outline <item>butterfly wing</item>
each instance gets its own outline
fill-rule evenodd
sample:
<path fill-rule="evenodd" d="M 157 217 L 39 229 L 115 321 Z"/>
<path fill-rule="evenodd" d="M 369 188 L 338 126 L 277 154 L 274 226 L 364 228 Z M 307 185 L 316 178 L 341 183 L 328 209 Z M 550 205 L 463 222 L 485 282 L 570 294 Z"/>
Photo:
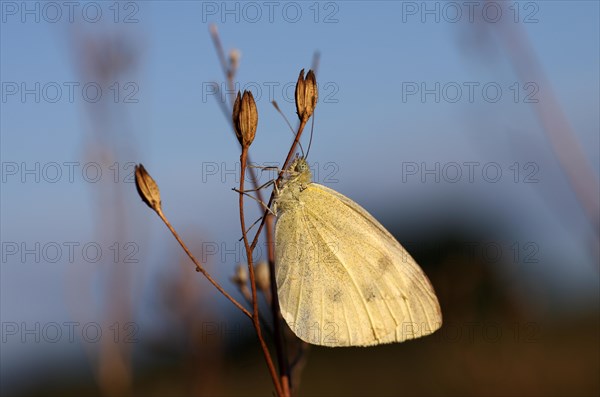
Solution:
<path fill-rule="evenodd" d="M 290 206 L 278 217 L 275 236 L 276 276 L 281 312 L 287 323 L 297 336 L 308 343 L 329 346 L 364 346 L 402 341 L 430 334 L 441 326 L 441 311 L 433 289 L 426 276 L 414 260 L 389 232 L 365 210 L 350 199 L 322 185 L 311 183 L 299 195 L 298 205 Z"/>

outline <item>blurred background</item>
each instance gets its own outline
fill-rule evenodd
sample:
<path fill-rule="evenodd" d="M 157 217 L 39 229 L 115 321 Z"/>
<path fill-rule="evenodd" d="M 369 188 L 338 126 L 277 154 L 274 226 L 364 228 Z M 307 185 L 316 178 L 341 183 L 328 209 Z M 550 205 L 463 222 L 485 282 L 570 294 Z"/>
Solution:
<path fill-rule="evenodd" d="M 282 164 L 293 136 L 270 102 L 276 100 L 284 113 L 294 122 L 293 87 L 301 68 L 310 68 L 317 52 L 319 95 L 310 160 L 315 180 L 348 196 L 365 207 L 395 235 L 428 274 L 440 299 L 445 325 L 434 335 L 405 343 L 367 348 L 312 348 L 304 355 L 301 378 L 295 382 L 298 395 L 592 395 L 600 393 L 599 320 L 599 40 L 599 3 L 588 1 L 415 2 L 401 1 L 303 2 L 113 1 L 79 2 L 1 1 L 0 6 L 1 153 L 0 384 L 2 396 L 268 395 L 273 389 L 250 323 L 194 269 L 164 225 L 139 199 L 133 183 L 133 164 L 142 162 L 160 186 L 164 211 L 194 253 L 236 298 L 243 299 L 229 279 L 236 264 L 244 262 L 237 206 L 239 147 L 224 116 L 228 86 L 208 27 L 215 24 L 226 55 L 239 58 L 235 89 L 251 89 L 258 105 L 259 127 L 250 155 L 257 164 Z M 248 200 L 250 223 L 261 214 Z M 265 259 L 264 245 L 258 246 L 255 259 Z M 263 183 L 273 176 L 261 173 Z"/>

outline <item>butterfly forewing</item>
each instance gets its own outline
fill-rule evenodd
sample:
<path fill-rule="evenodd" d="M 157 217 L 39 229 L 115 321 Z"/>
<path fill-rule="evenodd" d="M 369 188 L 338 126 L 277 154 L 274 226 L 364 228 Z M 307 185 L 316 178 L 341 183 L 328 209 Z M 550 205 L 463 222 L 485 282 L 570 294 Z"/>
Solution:
<path fill-rule="evenodd" d="M 309 343 L 328 346 L 363 346 L 401 341 L 429 334 L 441 326 L 441 314 L 436 296 L 428 279 L 412 258 L 383 226 L 356 203 L 331 189 L 311 182 L 294 195 L 295 204 L 286 203 L 286 210 L 279 214 L 276 226 L 276 275 L 281 311 L 287 323 L 297 336 Z"/>

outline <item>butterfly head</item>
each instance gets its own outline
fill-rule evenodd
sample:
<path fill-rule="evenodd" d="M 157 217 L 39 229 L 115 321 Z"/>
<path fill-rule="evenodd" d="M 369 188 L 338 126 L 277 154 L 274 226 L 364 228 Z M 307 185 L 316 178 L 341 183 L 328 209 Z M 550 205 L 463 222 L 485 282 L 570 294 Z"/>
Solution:
<path fill-rule="evenodd" d="M 297 157 L 294 161 L 290 166 L 288 170 L 290 176 L 290 180 L 292 180 L 301 184 L 307 184 L 311 182 L 312 178 L 312 174 L 309 166 L 307 162 L 304 157 Z"/>

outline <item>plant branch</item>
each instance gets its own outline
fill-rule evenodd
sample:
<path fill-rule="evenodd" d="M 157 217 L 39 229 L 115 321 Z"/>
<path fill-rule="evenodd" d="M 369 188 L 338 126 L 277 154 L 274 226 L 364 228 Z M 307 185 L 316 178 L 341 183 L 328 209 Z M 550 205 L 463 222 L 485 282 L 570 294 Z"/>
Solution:
<path fill-rule="evenodd" d="M 260 225 L 256 233 L 251 246 L 251 251 L 255 248 L 262 229 L 266 226 L 266 232 L 271 291 L 272 299 L 271 306 L 273 318 L 273 323 L 276 348 L 277 353 L 282 384 L 286 395 L 291 395 L 290 388 L 290 368 L 287 353 L 284 346 L 282 327 L 281 325 L 283 321 L 279 307 L 279 303 L 275 273 L 275 261 L 273 235 L 273 219 L 268 209 L 264 214 Z M 306 121 L 300 123 L 293 143 L 288 153 L 287 157 L 275 183 L 276 186 L 282 180 L 286 168 L 290 161 L 306 124 Z M 270 208 L 275 196 L 275 188 L 270 197 L 267 207 Z"/>
<path fill-rule="evenodd" d="M 249 271 L 253 307 L 252 316 L 252 321 L 258 338 L 270 373 L 278 396 L 284 397 L 290 394 L 284 394 L 276 369 L 272 360 L 267 346 L 262 334 L 258 305 L 257 292 L 254 268 L 252 261 L 252 249 L 249 243 L 245 224 L 244 205 L 244 195 L 240 192 L 244 192 L 244 186 L 245 174 L 248 157 L 248 146 L 242 147 L 242 153 L 240 157 L 241 167 L 239 202 L 240 221 L 246 252 Z"/>
<path fill-rule="evenodd" d="M 244 313 L 247 317 L 252 318 L 252 314 L 245 308 L 234 298 L 222 288 L 218 282 L 212 278 L 212 276 L 206 271 L 202 265 L 194 256 L 189 250 L 186 245 L 181 239 L 176 231 L 172 226 L 168 220 L 163 213 L 161 209 L 157 209 L 156 212 L 160 218 L 166 225 L 182 248 L 195 265 L 197 271 L 203 274 L 208 280 L 214 286 L 228 299 L 240 310 Z"/>
<path fill-rule="evenodd" d="M 279 309 L 279 304 L 276 286 L 275 273 L 275 261 L 273 247 L 273 233 L 272 220 L 268 220 L 267 228 L 265 230 L 268 249 L 268 259 L 272 299 L 271 300 L 271 310 L 273 318 L 273 331 L 274 341 L 283 391 L 283 395 L 290 396 L 289 385 L 289 368 L 287 354 L 283 340 L 281 326 L 282 318 Z M 212 25 L 210 31 L 214 46 L 220 61 L 223 72 L 227 80 L 228 88 L 229 92 L 234 92 L 235 85 L 234 80 L 235 71 L 230 66 L 226 60 L 224 50 L 216 27 Z M 262 193 L 259 188 L 259 183 L 254 169 L 250 168 L 249 172 L 257 197 L 258 203 L 264 203 Z M 241 181 L 243 182 L 245 174 L 246 165 L 250 160 L 247 150 L 243 150 L 242 173 Z M 222 101 L 220 101 L 221 108 L 225 117 L 230 125 L 232 133 L 234 130 L 232 121 L 229 116 L 231 111 L 228 112 Z M 253 251 L 257 243 L 253 243 L 249 250 L 249 266 L 252 267 L 250 263 Z M 242 231 L 245 242 L 247 246 L 247 232 L 243 223 Z M 252 288 L 255 289 L 255 283 L 253 277 L 253 269 L 250 269 Z M 244 204 L 240 193 L 240 210 L 242 211 Z M 253 294 L 252 299 L 255 304 L 257 304 L 256 294 Z M 261 235 L 260 234 L 262 227 L 258 230 L 257 236 Z M 229 108 L 233 109 L 233 103 L 231 103 Z M 261 225 L 264 223 L 265 218 L 264 215 Z M 244 191 L 241 187 L 239 191 Z M 268 361 L 271 357 L 266 357 Z M 218 98 L 222 98 L 221 94 Z M 265 342 L 261 340 L 261 344 Z M 243 220 L 243 213 L 241 217 Z"/>
<path fill-rule="evenodd" d="M 271 292 L 272 297 L 271 304 L 275 341 L 277 348 L 279 367 L 283 385 L 288 395 L 291 395 L 290 390 L 290 367 L 288 357 L 284 350 L 285 346 L 281 324 L 283 320 L 280 310 L 275 273 L 275 260 L 273 234 L 273 219 L 268 209 L 264 215 L 252 245 L 252 250 L 255 247 L 262 227 L 266 221 L 266 229 L 267 247 Z M 299 127 L 293 143 L 289 151 L 283 166 L 275 183 L 275 187 L 280 182 L 298 143 L 306 122 L 302 122 Z M 274 188 L 267 207 L 271 208 L 275 193 Z"/>

